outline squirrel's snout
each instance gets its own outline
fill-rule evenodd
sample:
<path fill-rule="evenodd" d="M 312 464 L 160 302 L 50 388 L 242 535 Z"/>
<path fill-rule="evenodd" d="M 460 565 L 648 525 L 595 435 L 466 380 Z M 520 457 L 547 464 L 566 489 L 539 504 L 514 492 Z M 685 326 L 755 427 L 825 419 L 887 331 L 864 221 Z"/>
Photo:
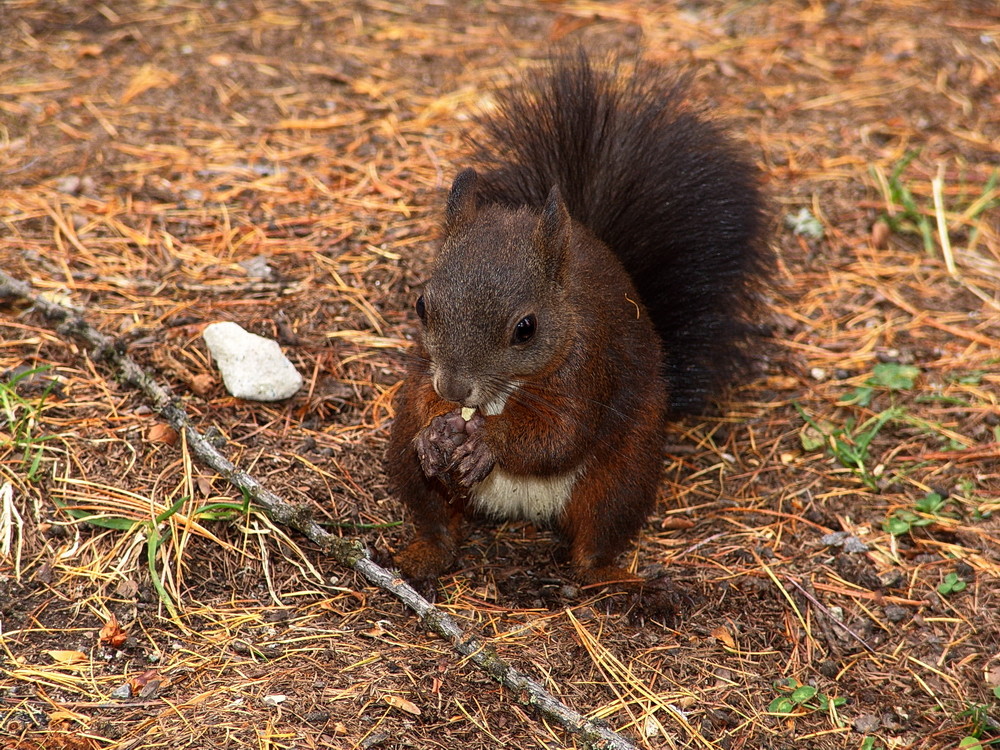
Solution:
<path fill-rule="evenodd" d="M 473 394 L 474 388 L 472 382 L 459 374 L 446 372 L 439 368 L 433 375 L 433 386 L 435 391 L 442 399 L 471 407 L 478 406 L 473 403 L 468 403 Z"/>

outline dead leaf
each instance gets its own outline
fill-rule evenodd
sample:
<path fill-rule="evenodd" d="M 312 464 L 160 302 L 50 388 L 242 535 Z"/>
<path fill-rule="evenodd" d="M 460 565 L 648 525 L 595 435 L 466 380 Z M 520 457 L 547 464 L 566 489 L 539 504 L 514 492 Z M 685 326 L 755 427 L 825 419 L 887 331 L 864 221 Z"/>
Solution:
<path fill-rule="evenodd" d="M 44 652 L 56 662 L 60 664 L 69 665 L 82 663 L 88 661 L 87 655 L 80 651 L 72 650 L 49 650 Z"/>
<path fill-rule="evenodd" d="M 138 592 L 139 588 L 138 584 L 134 581 L 130 580 L 122 580 L 116 588 L 116 594 L 122 598 L 129 599 L 135 598 Z"/>
<path fill-rule="evenodd" d="M 154 443 L 162 443 L 170 445 L 176 443 L 178 436 L 177 432 L 171 427 L 164 423 L 155 423 L 148 431 L 146 436 L 148 441 Z"/>
<path fill-rule="evenodd" d="M 382 621 L 379 621 L 374 623 L 373 627 L 365 631 L 360 631 L 360 635 L 372 638 L 377 638 L 387 634 L 388 632 L 382 625 Z"/>
<path fill-rule="evenodd" d="M 203 476 L 199 476 L 195 479 L 195 483 L 202 497 L 209 497 L 212 493 L 212 481 L 209 477 Z"/>
<path fill-rule="evenodd" d="M 216 384 L 215 378 L 209 374 L 198 374 L 190 376 L 189 384 L 193 392 L 200 396 L 204 396 L 212 391 Z"/>
<path fill-rule="evenodd" d="M 85 715 L 63 708 L 49 713 L 47 716 L 50 728 L 56 728 L 52 725 L 61 724 L 67 724 L 71 722 L 76 722 L 85 725 L 89 722 Z"/>
<path fill-rule="evenodd" d="M 122 629 L 116 616 L 113 613 L 108 620 L 103 626 L 100 631 L 99 640 L 102 644 L 110 646 L 116 649 L 120 648 L 126 641 L 128 637 L 127 632 Z"/>
<path fill-rule="evenodd" d="M 394 708 L 398 709 L 415 716 L 419 716 L 421 712 L 420 708 L 410 701 L 395 695 L 387 695 L 382 698 L 385 702 Z"/>
<path fill-rule="evenodd" d="M 729 649 L 736 649 L 736 644 L 728 628 L 724 626 L 719 626 L 711 631 L 711 635 Z"/>
<path fill-rule="evenodd" d="M 160 686 L 164 684 L 164 677 L 156 670 L 148 670 L 129 679 L 128 684 L 133 695 L 143 698 L 149 698 L 155 696 Z"/>
<path fill-rule="evenodd" d="M 986 673 L 986 682 L 991 687 L 1000 687 L 1000 664 Z"/>

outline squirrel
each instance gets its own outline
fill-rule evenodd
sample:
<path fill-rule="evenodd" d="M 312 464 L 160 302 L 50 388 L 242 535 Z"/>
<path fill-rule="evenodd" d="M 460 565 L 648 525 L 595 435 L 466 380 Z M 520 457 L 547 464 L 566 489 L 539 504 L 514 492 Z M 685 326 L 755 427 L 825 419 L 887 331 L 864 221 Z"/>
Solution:
<path fill-rule="evenodd" d="M 471 165 L 455 177 L 446 202 L 443 243 L 435 269 L 414 306 L 421 333 L 397 394 L 386 464 L 391 487 L 408 510 L 416 536 L 394 559 L 402 574 L 419 581 L 435 579 L 455 562 L 466 516 L 473 513 L 552 526 L 567 545 L 574 578 L 582 584 L 638 580 L 615 563 L 655 508 L 662 471 L 665 425 L 669 419 L 701 410 L 720 390 L 751 369 L 762 296 L 773 261 L 766 239 L 767 213 L 757 168 L 721 125 L 688 99 L 686 76 L 642 63 L 626 74 L 620 61 L 600 68 L 583 51 L 557 59 L 497 95 L 497 108 L 480 121 L 486 137 L 472 141 Z"/>

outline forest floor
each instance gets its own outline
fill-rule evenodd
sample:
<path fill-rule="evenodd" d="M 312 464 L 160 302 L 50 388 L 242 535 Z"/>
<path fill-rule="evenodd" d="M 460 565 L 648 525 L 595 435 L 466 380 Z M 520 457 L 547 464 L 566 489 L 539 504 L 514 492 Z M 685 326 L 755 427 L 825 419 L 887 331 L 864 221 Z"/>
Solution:
<path fill-rule="evenodd" d="M 412 303 L 432 260 L 447 185 L 463 164 L 464 139 L 492 91 L 566 41 L 691 67 L 696 93 L 710 102 L 757 159 L 775 206 L 774 244 L 780 259 L 771 300 L 773 333 L 759 379 L 732 392 L 719 414 L 672 425 L 660 504 L 627 562 L 638 572 L 665 574 L 685 596 L 674 622 L 636 621 L 603 605 L 608 592 L 571 587 L 548 532 L 523 524 L 475 527 L 453 572 L 440 580 L 436 603 L 563 701 L 648 748 L 950 748 L 1000 745 L 1000 11 L 990 0 L 602 2 L 257 0 L 251 2 L 5 0 L 0 12 L 0 267 L 47 298 L 73 306 L 173 391 L 200 431 L 216 435 L 226 455 L 288 501 L 306 506 L 332 531 L 363 540 L 373 550 L 397 550 L 410 533 L 381 469 L 401 351 L 416 333 Z M 0 748 L 34 750 L 261 748 L 545 748 L 578 746 L 432 635 L 402 605 L 243 502 L 239 493 L 202 465 L 137 392 L 18 299 L 0 299 Z M 250 403 L 226 395 L 199 333 L 220 319 L 277 339 L 307 381 L 286 403 Z"/>

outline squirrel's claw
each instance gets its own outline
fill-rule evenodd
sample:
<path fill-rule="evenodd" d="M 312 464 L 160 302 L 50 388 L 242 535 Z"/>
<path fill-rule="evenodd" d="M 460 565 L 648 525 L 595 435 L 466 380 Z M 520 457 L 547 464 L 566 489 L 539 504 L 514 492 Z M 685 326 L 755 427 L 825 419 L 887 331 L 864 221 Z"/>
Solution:
<path fill-rule="evenodd" d="M 456 448 L 467 439 L 464 422 L 459 416 L 456 420 L 453 413 L 435 417 L 427 427 L 418 434 L 415 443 L 416 452 L 425 476 L 434 477 L 445 473 L 453 462 Z"/>
<path fill-rule="evenodd" d="M 474 434 L 455 450 L 453 462 L 450 469 L 459 484 L 464 487 L 470 487 L 484 480 L 494 468 L 496 461 L 493 452 L 487 444 Z"/>
<path fill-rule="evenodd" d="M 483 418 L 478 414 L 468 421 L 463 419 L 459 409 L 449 413 L 436 416 L 425 429 L 420 432 L 415 440 L 415 448 L 422 468 L 426 476 L 430 478 L 447 473 L 456 463 L 458 459 L 457 450 L 482 426 Z"/>
<path fill-rule="evenodd" d="M 428 426 L 417 435 L 414 444 L 419 461 L 425 475 L 430 478 L 448 474 L 461 487 L 470 487 L 486 478 L 495 465 L 495 457 L 491 449 L 481 438 L 481 432 L 486 420 L 478 413 L 466 422 L 457 410 L 434 418 Z"/>
<path fill-rule="evenodd" d="M 418 459 L 425 475 L 430 478 L 438 475 L 446 468 L 447 464 L 441 452 L 440 446 L 431 439 L 427 429 L 417 435 L 414 443 Z"/>

